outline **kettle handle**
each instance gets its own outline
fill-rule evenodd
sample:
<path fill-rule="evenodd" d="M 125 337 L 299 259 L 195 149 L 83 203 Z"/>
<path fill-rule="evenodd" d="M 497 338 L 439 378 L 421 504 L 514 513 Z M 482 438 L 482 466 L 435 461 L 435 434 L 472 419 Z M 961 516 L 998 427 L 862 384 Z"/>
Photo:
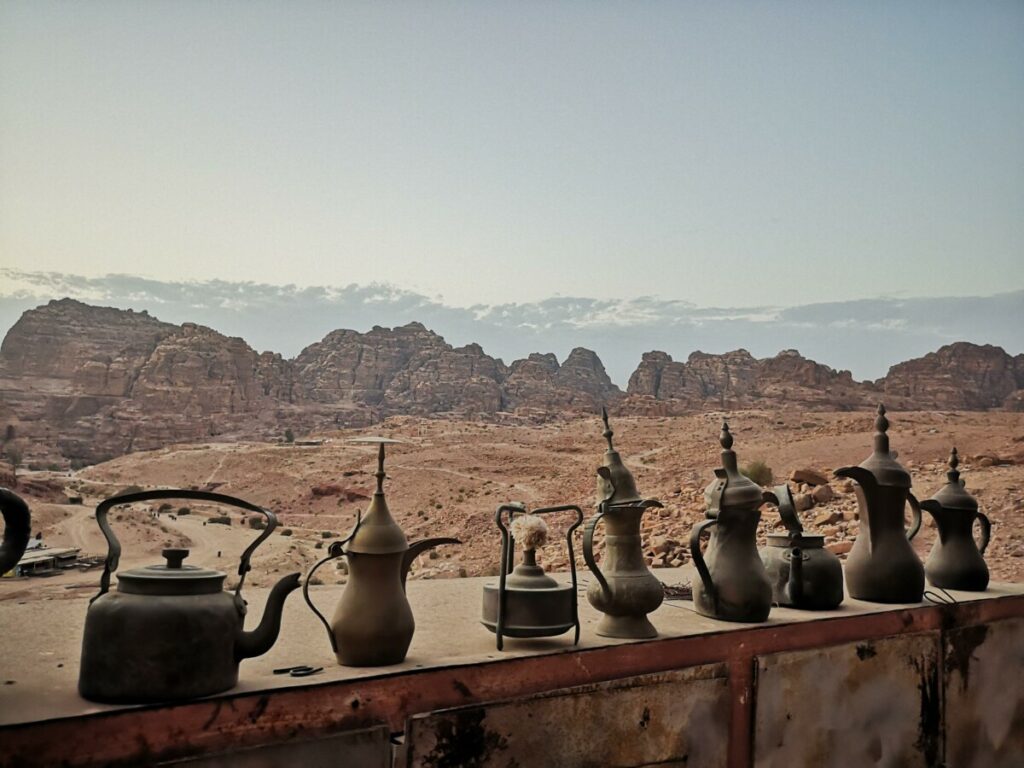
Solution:
<path fill-rule="evenodd" d="M 308 590 L 312 577 L 316 570 L 329 561 L 341 557 L 348 557 L 343 548 L 342 542 L 333 542 L 328 549 L 329 555 L 315 564 L 307 573 L 303 583 L 302 590 L 304 599 L 307 604 L 324 625 L 327 630 L 328 636 L 334 653 L 337 654 L 337 642 L 333 630 L 325 616 L 320 612 L 310 598 Z"/>
<path fill-rule="evenodd" d="M 908 541 L 912 540 L 919 532 L 922 522 L 922 518 L 921 507 L 919 502 L 913 493 L 908 492 L 908 501 L 910 504 L 912 512 L 912 524 L 906 535 Z"/>
<path fill-rule="evenodd" d="M 691 557 L 706 590 L 717 610 L 718 599 L 717 591 L 700 549 L 700 537 L 705 530 L 718 524 L 719 520 L 715 518 L 703 520 L 695 525 L 691 531 L 690 542 Z"/>
<path fill-rule="evenodd" d="M 111 575 L 118 567 L 121 551 L 121 544 L 110 527 L 107 517 L 109 510 L 115 506 L 162 499 L 186 499 L 212 502 L 243 509 L 264 515 L 267 519 L 267 525 L 258 537 L 246 549 L 241 556 L 238 570 L 239 580 L 234 594 L 239 595 L 247 572 L 251 569 L 250 558 L 255 549 L 267 538 L 271 535 L 278 522 L 275 513 L 239 498 L 217 493 L 187 489 L 162 489 L 117 495 L 104 500 L 96 508 L 96 520 L 108 544 L 108 551 L 100 581 L 100 592 L 90 600 L 90 604 L 108 591 Z"/>
<path fill-rule="evenodd" d="M 769 490 L 762 491 L 762 502 L 774 504 L 777 508 L 778 512 L 783 523 L 791 535 L 798 535 L 803 532 L 802 526 L 796 513 L 792 492 L 787 484 L 781 484 Z"/>
<path fill-rule="evenodd" d="M 583 543 L 583 555 L 586 564 L 597 580 L 607 600 L 611 590 L 605 577 L 595 561 L 593 553 L 593 539 L 596 527 L 607 511 L 606 502 L 602 502 L 599 506 L 599 510 L 588 522 L 584 530 Z"/>
<path fill-rule="evenodd" d="M 312 578 L 315 571 L 328 561 L 341 557 L 347 557 L 348 553 L 344 549 L 344 545 L 350 541 L 356 534 L 361 524 L 361 509 L 357 514 L 356 522 L 349 536 L 342 540 L 334 542 L 328 548 L 328 556 L 316 563 L 307 573 L 303 582 L 302 591 L 305 602 L 324 625 L 327 630 L 330 643 L 335 654 L 338 652 L 336 639 L 332 628 L 326 618 L 317 608 L 310 598 L 308 590 Z"/>
<path fill-rule="evenodd" d="M 0 544 L 0 576 L 19 562 L 29 542 L 31 517 L 29 508 L 23 499 L 6 488 L 0 488 L 0 511 L 5 523 L 2 540 Z"/>
<path fill-rule="evenodd" d="M 991 524 L 989 518 L 983 512 L 978 512 L 976 519 L 981 525 L 981 541 L 978 545 L 980 554 L 984 555 L 990 540 L 991 534 Z"/>

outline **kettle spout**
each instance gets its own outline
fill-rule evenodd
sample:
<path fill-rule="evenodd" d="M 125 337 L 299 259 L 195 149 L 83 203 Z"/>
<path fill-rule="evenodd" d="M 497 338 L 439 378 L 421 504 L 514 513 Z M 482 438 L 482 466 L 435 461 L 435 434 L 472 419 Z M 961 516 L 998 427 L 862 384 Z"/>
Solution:
<path fill-rule="evenodd" d="M 241 632 L 236 642 L 235 651 L 236 658 L 240 660 L 264 654 L 271 648 L 278 637 L 285 599 L 291 592 L 299 587 L 299 572 L 283 577 L 273 588 L 268 598 L 260 624 L 253 631 Z"/>
<path fill-rule="evenodd" d="M 853 480 L 867 490 L 872 490 L 877 487 L 877 482 L 875 476 L 871 471 L 860 466 L 852 466 L 836 469 L 833 473 L 835 477 L 845 477 Z"/>
<path fill-rule="evenodd" d="M 803 561 L 803 551 L 798 547 L 793 547 L 790 551 L 790 568 L 787 589 L 790 601 L 793 605 L 798 606 L 803 602 L 803 577 L 802 573 Z"/>
<path fill-rule="evenodd" d="M 409 570 L 414 560 L 422 553 L 437 546 L 444 544 L 460 544 L 462 543 L 458 538 L 442 537 L 421 540 L 411 543 L 404 555 L 402 563 L 401 578 L 403 588 L 404 590 Z"/>

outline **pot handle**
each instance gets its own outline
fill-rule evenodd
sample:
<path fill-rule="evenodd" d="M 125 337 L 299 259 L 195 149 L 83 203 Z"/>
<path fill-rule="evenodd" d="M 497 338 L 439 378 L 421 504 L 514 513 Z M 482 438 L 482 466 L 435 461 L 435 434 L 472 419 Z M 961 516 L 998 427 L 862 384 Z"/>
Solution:
<path fill-rule="evenodd" d="M 337 654 L 337 642 L 330 624 L 325 617 L 316 607 L 309 596 L 309 585 L 315 571 L 328 561 L 341 557 L 348 557 L 348 553 L 344 549 L 344 545 L 353 539 L 361 524 L 361 509 L 357 514 L 356 522 L 349 536 L 344 539 L 332 543 L 328 548 L 328 556 L 316 563 L 307 573 L 303 583 L 302 589 L 304 600 L 326 628 L 333 652 Z"/>
<path fill-rule="evenodd" d="M 310 598 L 308 590 L 310 582 L 316 570 L 329 561 L 341 557 L 346 557 L 347 555 L 343 548 L 342 542 L 333 542 L 328 549 L 329 555 L 315 564 L 307 573 L 303 583 L 302 589 L 304 600 L 310 608 L 325 626 L 334 653 L 337 654 L 337 642 L 330 624 L 326 618 L 317 608 Z"/>
<path fill-rule="evenodd" d="M 700 539 L 703 532 L 709 528 L 718 524 L 718 518 L 704 520 L 696 524 L 691 531 L 690 542 L 691 557 L 705 588 L 716 608 L 718 602 L 717 591 L 700 549 Z"/>
<path fill-rule="evenodd" d="M 980 554 L 984 555 L 990 540 L 991 534 L 991 524 L 989 518 L 983 512 L 977 512 L 977 521 L 981 523 L 981 543 L 978 545 Z"/>
<path fill-rule="evenodd" d="M 920 504 L 913 493 L 908 492 L 908 498 L 912 511 L 912 524 L 906 535 L 908 541 L 913 539 L 919 531 L 922 523 L 922 516 Z"/>
<path fill-rule="evenodd" d="M 108 544 L 108 551 L 100 581 L 100 592 L 90 600 L 90 604 L 109 590 L 111 574 L 117 569 L 121 552 L 121 544 L 110 527 L 107 517 L 109 511 L 112 507 L 126 504 L 165 499 L 186 499 L 211 502 L 243 509 L 264 515 L 267 519 L 267 526 L 256 540 L 249 545 L 241 556 L 238 570 L 239 580 L 234 594 L 238 597 L 246 574 L 251 568 L 250 559 L 253 552 L 265 539 L 269 537 L 277 525 L 277 518 L 273 512 L 239 498 L 217 493 L 186 489 L 162 489 L 117 495 L 104 500 L 96 508 L 96 520 Z"/>
<path fill-rule="evenodd" d="M 593 539 L 596 526 L 607 512 L 606 503 L 602 502 L 599 507 L 599 511 L 589 520 L 584 530 L 583 543 L 583 554 L 586 564 L 600 584 L 605 599 L 609 599 L 610 593 L 610 588 L 606 579 L 595 561 L 593 554 Z"/>

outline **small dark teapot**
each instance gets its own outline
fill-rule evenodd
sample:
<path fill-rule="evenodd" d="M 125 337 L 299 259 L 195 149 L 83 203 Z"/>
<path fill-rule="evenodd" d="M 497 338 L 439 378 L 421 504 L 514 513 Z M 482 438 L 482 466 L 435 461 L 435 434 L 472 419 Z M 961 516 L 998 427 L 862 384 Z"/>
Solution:
<path fill-rule="evenodd" d="M 919 502 L 922 510 L 929 512 L 935 520 L 938 530 L 938 537 L 925 564 L 925 573 L 930 583 L 939 588 L 971 591 L 985 591 L 989 581 L 989 572 L 983 556 L 990 540 L 991 526 L 987 516 L 979 511 L 977 500 L 966 491 L 957 468 L 960 462 L 954 446 L 949 459 L 948 482 L 932 498 Z M 976 544 L 972 534 L 975 521 L 981 524 L 981 542 Z"/>
<path fill-rule="evenodd" d="M 791 491 L 787 485 L 780 485 L 764 494 L 765 500 L 775 502 L 788 533 L 768 534 L 767 545 L 759 551 L 772 588 L 773 603 L 780 605 L 805 610 L 830 610 L 843 602 L 844 592 L 842 567 L 838 557 L 824 548 L 824 536 L 805 533 L 795 512 Z"/>
<path fill-rule="evenodd" d="M 18 563 L 28 544 L 30 533 L 30 522 L 31 518 L 29 508 L 21 498 L 6 488 L 0 488 L 0 508 L 5 524 L 2 541 L 0 545 L 0 577 Z"/>
<path fill-rule="evenodd" d="M 142 703 L 188 699 L 218 693 L 237 685 L 239 661 L 266 653 L 277 640 L 285 597 L 300 585 L 298 572 L 284 577 L 271 590 L 260 625 L 253 631 L 243 631 L 247 605 L 240 594 L 253 552 L 278 525 L 275 514 L 243 500 L 220 494 L 187 490 L 158 490 L 114 496 L 98 505 L 95 517 L 109 545 L 99 593 L 91 601 L 86 615 L 79 683 L 80 695 L 91 700 L 114 703 Z M 163 499 L 192 499 L 229 505 L 264 515 L 268 524 L 261 534 L 243 553 L 238 570 L 239 581 L 233 593 L 223 591 L 224 573 L 199 567 L 183 565 L 188 549 L 164 549 L 166 564 L 146 566 L 119 573 L 117 591 L 109 592 L 110 576 L 117 568 L 122 547 L 106 521 L 108 512 L 114 506 Z"/>

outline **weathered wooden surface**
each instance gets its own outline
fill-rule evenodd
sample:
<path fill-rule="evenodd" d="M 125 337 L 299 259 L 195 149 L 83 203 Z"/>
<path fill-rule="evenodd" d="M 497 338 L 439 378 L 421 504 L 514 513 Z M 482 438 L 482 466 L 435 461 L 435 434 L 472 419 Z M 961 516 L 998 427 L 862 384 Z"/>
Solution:
<path fill-rule="evenodd" d="M 726 765 L 730 706 L 726 664 L 717 664 L 572 688 L 547 694 L 491 704 L 447 710 L 411 718 L 407 732 L 407 768 L 443 768 L 451 766 L 494 767 L 541 765 L 553 768 L 615 766 L 619 768 L 637 768 L 654 765 L 693 768 L 713 768 Z"/>
<path fill-rule="evenodd" d="M 946 633 L 944 645 L 944 676 L 946 716 L 946 767 L 951 768 L 1019 768 L 1024 765 L 1024 619 L 1018 618 L 950 630 Z"/>
<path fill-rule="evenodd" d="M 866 766 L 889 766 L 893 768 L 932 768 L 940 763 L 942 721 L 939 668 L 940 633 L 929 632 L 804 651 L 769 654 L 757 659 L 754 764 L 759 768 L 862 768 Z"/>

